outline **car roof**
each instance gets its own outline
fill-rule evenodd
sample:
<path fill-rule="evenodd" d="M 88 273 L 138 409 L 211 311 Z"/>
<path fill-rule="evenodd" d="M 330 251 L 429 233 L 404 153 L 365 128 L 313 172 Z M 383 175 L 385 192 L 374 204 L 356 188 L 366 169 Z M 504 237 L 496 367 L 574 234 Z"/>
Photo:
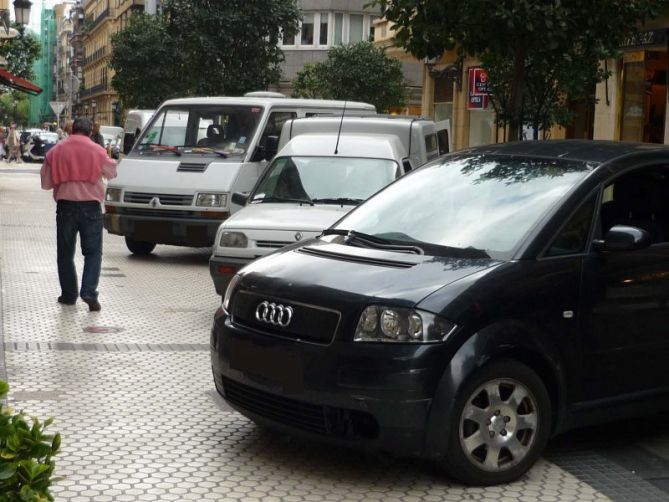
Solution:
<path fill-rule="evenodd" d="M 243 96 L 241 97 L 195 97 L 171 99 L 165 102 L 160 106 L 181 105 L 236 105 L 259 106 L 277 105 L 286 107 L 307 108 L 311 107 L 320 108 L 343 108 L 345 101 L 313 99 L 302 99 L 267 97 L 253 97 Z M 375 110 L 373 105 L 366 103 L 350 101 L 346 101 L 346 108 L 352 108 L 370 110 Z"/>
<path fill-rule="evenodd" d="M 640 154 L 652 152 L 663 152 L 669 154 L 669 147 L 657 144 L 613 141 L 589 140 L 540 140 L 538 141 L 526 141 L 487 145 L 459 151 L 453 155 L 473 154 L 507 155 L 561 159 L 591 163 L 602 164 L 632 154 Z"/>
<path fill-rule="evenodd" d="M 400 161 L 406 154 L 398 138 L 392 135 L 358 134 L 347 134 L 343 133 L 339 136 L 335 133 L 315 133 L 295 136 L 282 148 L 276 157 L 291 156 L 345 157 L 388 159 Z M 337 154 L 333 153 L 337 147 Z"/>

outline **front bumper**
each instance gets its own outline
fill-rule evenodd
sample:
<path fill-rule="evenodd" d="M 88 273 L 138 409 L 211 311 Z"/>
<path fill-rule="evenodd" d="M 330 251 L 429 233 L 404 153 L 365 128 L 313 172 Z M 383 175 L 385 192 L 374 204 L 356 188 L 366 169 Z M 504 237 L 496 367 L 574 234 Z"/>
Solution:
<path fill-rule="evenodd" d="M 253 260 L 249 258 L 238 258 L 211 256 L 209 263 L 210 275 L 211 275 L 217 294 L 223 296 L 230 281 L 238 271 Z"/>
<path fill-rule="evenodd" d="M 139 241 L 182 246 L 197 247 L 207 247 L 212 245 L 218 228 L 223 219 L 185 218 L 161 216 L 149 216 L 106 213 L 104 217 L 104 227 L 109 233 L 126 236 Z"/>
<path fill-rule="evenodd" d="M 433 399 L 446 363 L 444 345 L 364 344 L 334 340 L 329 346 L 278 338 L 235 325 L 219 309 L 212 329 L 211 342 L 212 369 L 217 390 L 231 406 L 255 421 L 292 433 L 366 450 L 383 451 L 406 456 L 437 456 L 443 453 L 426 448 L 428 420 Z"/>

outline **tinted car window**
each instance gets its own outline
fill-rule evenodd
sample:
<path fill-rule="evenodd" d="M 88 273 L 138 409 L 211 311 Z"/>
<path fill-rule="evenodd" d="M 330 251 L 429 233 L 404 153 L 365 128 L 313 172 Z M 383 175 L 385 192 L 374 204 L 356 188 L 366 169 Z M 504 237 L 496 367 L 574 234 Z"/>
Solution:
<path fill-rule="evenodd" d="M 533 225 L 586 175 L 593 167 L 583 162 L 510 157 L 478 156 L 463 158 L 453 158 L 428 165 L 401 179 L 345 217 L 336 228 L 361 232 L 404 243 L 437 245 L 448 248 L 471 248 L 483 250 L 493 257 L 507 258 Z"/>
<path fill-rule="evenodd" d="M 588 199 L 576 212 L 562 230 L 558 234 L 547 251 L 546 256 L 557 256 L 580 253 L 584 252 L 587 242 L 593 218 L 593 214 L 596 204 L 596 200 L 594 196 Z"/>

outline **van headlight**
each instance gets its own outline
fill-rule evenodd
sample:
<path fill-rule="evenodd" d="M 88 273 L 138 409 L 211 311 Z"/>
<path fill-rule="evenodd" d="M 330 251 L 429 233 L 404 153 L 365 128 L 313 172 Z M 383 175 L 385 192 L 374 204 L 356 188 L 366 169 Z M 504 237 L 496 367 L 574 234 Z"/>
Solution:
<path fill-rule="evenodd" d="M 222 304 L 222 308 L 225 312 L 225 313 L 229 315 L 229 310 L 231 298 L 236 287 L 240 279 L 240 275 L 236 274 L 229 283 L 223 298 Z"/>
<path fill-rule="evenodd" d="M 432 343 L 444 341 L 457 327 L 454 323 L 430 313 L 411 309 L 372 305 L 365 308 L 360 317 L 354 336 L 354 342 L 423 343 Z"/>
<path fill-rule="evenodd" d="M 110 202 L 121 202 L 122 190 L 123 189 L 117 188 L 107 188 L 106 190 L 105 201 Z"/>
<path fill-rule="evenodd" d="M 205 207 L 225 207 L 227 203 L 227 193 L 196 193 L 196 206 Z"/>
<path fill-rule="evenodd" d="M 235 232 L 223 231 L 218 244 L 222 247 L 245 248 L 248 246 L 248 238 L 244 233 L 240 232 Z"/>

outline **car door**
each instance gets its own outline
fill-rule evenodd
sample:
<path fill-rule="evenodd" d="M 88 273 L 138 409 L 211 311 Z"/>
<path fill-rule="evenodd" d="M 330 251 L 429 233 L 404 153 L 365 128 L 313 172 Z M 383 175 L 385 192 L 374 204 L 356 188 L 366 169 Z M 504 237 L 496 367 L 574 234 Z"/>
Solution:
<path fill-rule="evenodd" d="M 588 400 L 602 399 L 669 387 L 669 166 L 653 166 L 634 169 L 604 184 L 598 218 L 598 231 L 601 237 L 614 225 L 626 225 L 644 229 L 651 234 L 652 244 L 644 249 L 614 252 L 599 252 L 592 250 L 584 259 L 580 308 L 580 319 L 583 347 L 583 399 Z"/>

